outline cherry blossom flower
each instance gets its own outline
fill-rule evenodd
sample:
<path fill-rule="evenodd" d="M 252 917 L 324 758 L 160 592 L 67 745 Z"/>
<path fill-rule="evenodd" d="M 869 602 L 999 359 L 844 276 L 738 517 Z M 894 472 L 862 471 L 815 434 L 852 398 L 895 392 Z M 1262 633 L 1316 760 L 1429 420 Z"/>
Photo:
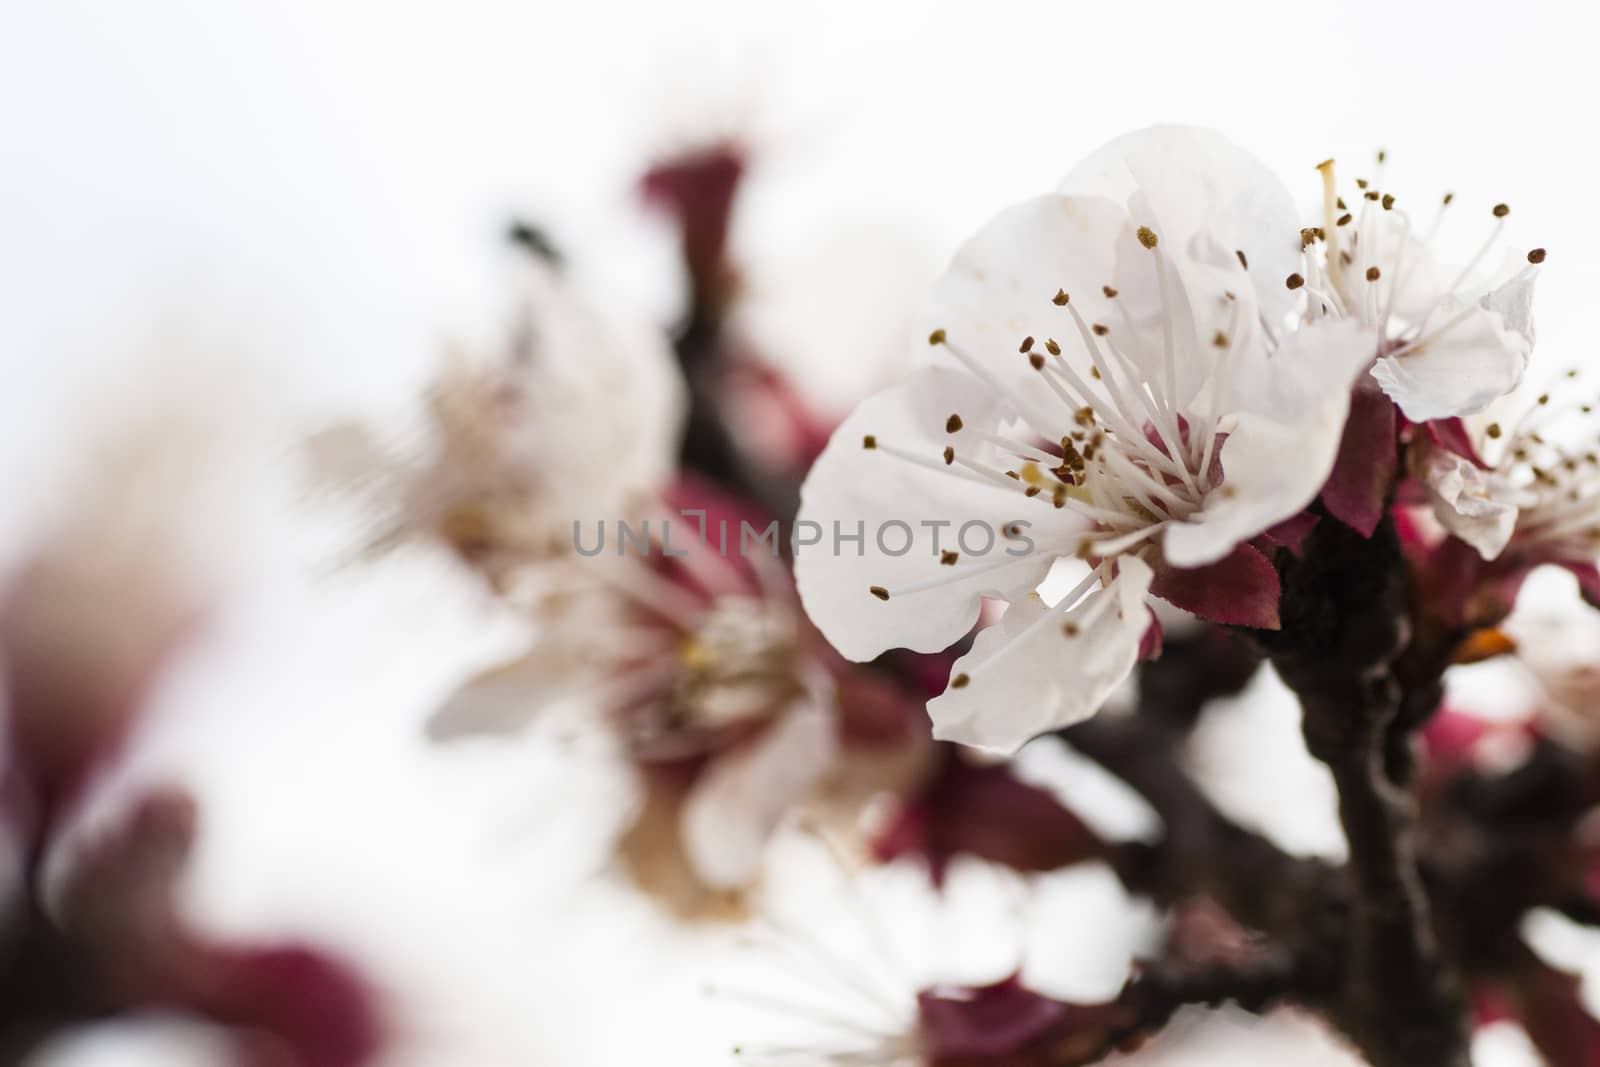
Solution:
<path fill-rule="evenodd" d="M 1381 188 L 1384 153 L 1379 154 L 1375 179 L 1357 179 L 1348 201 L 1339 191 L 1332 159 L 1318 166 L 1323 180 L 1322 225 L 1303 230 L 1304 268 L 1286 275 L 1286 287 L 1304 293 L 1306 316 L 1354 319 L 1377 331 L 1381 346 L 1371 375 L 1410 421 L 1420 422 L 1475 413 L 1513 390 L 1522 379 L 1534 341 L 1531 305 L 1536 266 L 1544 260 L 1543 249 L 1527 253 L 1526 262 L 1495 282 L 1483 282 L 1478 270 L 1500 243 L 1510 208 L 1502 203 L 1491 208 L 1492 228 L 1471 259 L 1462 266 L 1440 262 L 1433 243 L 1454 196 L 1447 195 L 1424 229 L 1395 196 Z"/>
<path fill-rule="evenodd" d="M 1486 560 L 1495 560 L 1508 550 L 1527 559 L 1591 568 L 1600 556 L 1600 457 L 1596 451 L 1596 398 L 1583 390 L 1579 371 L 1573 370 L 1535 398 L 1512 395 L 1476 417 L 1462 420 L 1458 432 L 1422 441 L 1414 452 L 1413 469 L 1436 518 L 1447 531 L 1471 545 Z"/>
<path fill-rule="evenodd" d="M 758 549 L 743 556 L 721 554 L 717 532 L 726 520 L 736 528 L 752 513 L 699 483 L 685 482 L 665 497 L 677 509 L 697 509 L 709 534 L 705 543 L 672 534 L 670 556 L 665 544 L 567 569 L 561 608 L 524 654 L 469 681 L 433 719 L 428 730 L 436 740 L 518 731 L 559 702 L 573 700 L 591 721 L 597 716 L 640 772 L 649 811 L 624 843 L 624 851 L 681 860 L 695 884 L 676 896 L 692 906 L 699 890 L 738 891 L 755 879 L 768 837 L 836 771 L 849 750 L 884 757 L 891 769 L 918 746 L 912 724 L 918 701 L 885 676 L 843 663 L 804 619 L 783 563 Z"/>
<path fill-rule="evenodd" d="M 1067 179 L 1063 193 L 1033 199 L 1001 214 L 961 249 L 934 293 L 930 365 L 861 404 L 836 433 L 804 485 L 801 519 L 824 531 L 823 543 L 797 553 L 798 586 L 811 618 L 847 657 L 866 660 L 895 645 L 931 652 L 956 642 L 977 622 L 982 597 L 999 597 L 1009 608 L 955 665 L 948 690 L 929 705 L 937 737 L 1008 752 L 1036 734 L 1090 716 L 1131 670 L 1150 625 L 1149 593 L 1214 621 L 1275 628 L 1278 579 L 1261 546 L 1316 497 L 1334 462 L 1353 384 L 1377 350 L 1376 333 L 1364 320 L 1316 322 L 1291 332 L 1279 329 L 1290 295 L 1260 283 L 1296 255 L 1293 206 L 1259 164 L 1215 135 L 1175 128 L 1152 131 L 1099 153 Z M 1082 560 L 1089 569 L 1063 597 L 1047 602 L 1038 586 L 1060 560 Z M 1152 166 L 1144 151 L 1161 144 L 1187 163 Z"/>
<path fill-rule="evenodd" d="M 432 443 L 421 448 L 393 448 L 363 425 L 347 424 L 322 432 L 311 444 L 324 481 L 359 490 L 375 529 L 370 548 L 379 552 L 418 538 L 440 540 L 497 584 L 523 564 L 571 555 L 574 522 L 613 521 L 638 515 L 669 475 L 683 418 L 684 388 L 666 338 L 656 329 L 609 312 L 603 317 L 585 304 L 548 262 L 533 257 L 526 265 L 525 295 L 513 340 L 498 358 L 478 359 L 454 352 L 427 394 L 426 420 Z"/>

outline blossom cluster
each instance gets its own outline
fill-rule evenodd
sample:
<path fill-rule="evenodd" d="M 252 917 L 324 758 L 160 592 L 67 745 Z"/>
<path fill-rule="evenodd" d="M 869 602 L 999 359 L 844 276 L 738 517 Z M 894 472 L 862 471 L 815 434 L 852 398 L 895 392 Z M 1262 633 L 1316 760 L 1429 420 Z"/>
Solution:
<path fill-rule="evenodd" d="M 825 841 L 842 869 L 912 872 L 932 895 L 971 862 L 1028 881 L 1066 868 L 1105 869 L 1164 921 L 1119 990 L 1097 1001 L 1052 995 L 1016 969 L 956 983 L 919 975 L 890 998 L 891 1022 L 847 1026 L 818 1046 L 772 1052 L 740 1042 L 738 1060 L 952 1067 L 1073 1067 L 1137 1048 L 1184 1008 L 1230 1002 L 1250 1012 L 1302 1006 L 1378 1067 L 1456 1067 L 1468 1027 L 1515 1019 L 1557 1067 L 1595 1063 L 1600 1036 L 1571 976 L 1528 949 L 1519 924 L 1539 908 L 1600 922 L 1591 812 L 1600 804 L 1599 688 L 1593 652 L 1553 665 L 1522 590 L 1538 568 L 1564 569 L 1587 605 L 1600 608 L 1600 453 L 1586 370 L 1535 357 L 1532 295 L 1546 250 L 1508 245 L 1509 208 L 1391 192 L 1382 152 L 1361 178 L 1326 160 L 1296 189 L 1212 130 L 1163 125 L 1130 133 L 1090 154 L 1050 192 L 1004 210 L 958 248 L 919 311 L 903 354 L 867 352 L 895 382 L 834 412 L 746 330 L 734 206 L 752 165 L 749 147 L 729 141 L 661 160 L 639 178 L 638 202 L 675 226 L 687 304 L 669 325 L 590 293 L 543 230 L 518 223 L 518 309 L 499 347 L 449 353 L 418 404 L 421 433 L 357 419 L 323 428 L 305 446 L 309 476 L 346 524 L 359 559 L 429 553 L 519 638 L 512 652 L 462 678 L 421 725 L 432 759 L 489 738 L 591 739 L 631 789 L 605 847 L 622 879 L 675 921 L 739 931 L 772 919 L 777 848 L 796 838 Z M 220 944 L 189 928 L 173 888 L 194 835 L 192 796 L 153 791 L 49 893 L 44 862 L 139 722 L 154 682 L 210 606 L 178 580 L 170 543 L 101 521 L 136 513 L 101 500 L 40 544 L 0 595 L 0 908 L 19 900 L 14 954 L 0 936 L 0 991 L 22 990 L 45 965 L 92 976 L 0 1019 L 0 1055 L 35 1044 L 42 1023 L 165 1007 L 223 1026 L 249 1063 L 260 1040 L 311 1067 L 371 1064 L 395 1034 L 369 979 L 329 953 L 296 943 Z M 1208 704 L 1233 698 L 1271 671 L 1300 699 L 1306 752 L 1332 772 L 1349 847 L 1348 863 L 1295 855 L 1228 817 L 1196 783 L 1187 747 Z M 1141 796 L 1160 826 L 1122 834 L 1012 758 L 1066 744 Z M 1534 677 L 1536 696 L 1491 724 L 1466 712 L 1448 683 L 1489 660 Z M 1440 250 L 1452 228 L 1472 230 L 1477 250 L 1455 260 Z M 117 908 L 94 907 L 97 882 L 128 886 Z"/>
<path fill-rule="evenodd" d="M 532 627 L 527 651 L 468 682 L 428 726 L 438 741 L 576 719 L 598 730 L 635 772 L 641 800 L 614 848 L 637 883 L 682 916 L 736 916 L 761 907 L 767 845 L 788 826 L 822 827 L 871 864 L 916 859 L 938 884 L 958 854 L 1025 871 L 1110 863 L 1132 890 L 1183 900 L 1052 794 L 1020 780 L 1004 760 L 1041 734 L 1067 738 L 1153 798 L 1172 796 L 1143 766 L 1180 741 L 1206 697 L 1230 694 L 1334 607 L 1327 594 L 1298 592 L 1335 556 L 1365 558 L 1372 585 L 1405 589 L 1404 664 L 1424 694 L 1453 666 L 1514 653 L 1505 625 L 1526 576 L 1544 564 L 1566 568 L 1587 600 L 1600 605 L 1600 466 L 1580 371 L 1551 371 L 1533 358 L 1532 290 L 1546 251 L 1506 249 L 1507 205 L 1465 206 L 1448 194 L 1419 208 L 1386 186 L 1383 155 L 1350 185 L 1332 159 L 1308 171 L 1315 211 L 1256 159 L 1211 130 L 1158 126 L 1128 134 L 1086 157 L 1052 192 L 1004 210 L 960 248 L 930 293 L 902 379 L 833 419 L 738 333 L 739 272 L 728 223 L 747 159 L 728 144 L 666 162 L 642 180 L 643 196 L 677 223 L 692 299 L 669 345 L 586 307 L 541 247 L 530 263 L 536 296 L 512 346 L 435 393 L 433 453 L 384 460 L 385 545 L 420 536 L 447 545 Z M 924 990 L 907 1030 L 824 1061 L 991 1065 L 1088 1062 L 1143 1039 L 1189 998 L 1268 1006 L 1285 990 L 1201 992 L 1153 970 L 1104 1005 L 1066 1004 L 1001 975 L 995 985 Z M 1478 772 L 1436 753 L 1423 817 L 1449 825 Z M 1525 962 L 1511 968 L 1461 964 L 1504 1011 L 1550 973 Z M 1114 728 L 1142 738 L 1150 715 L 1189 725 L 1154 731 L 1146 756 L 1081 728 L 1110 704 Z M 1479 231 L 1477 252 L 1452 262 L 1438 236 L 1456 226 Z M 1535 1038 L 1596 1047 L 1580 1013 Z M 1370 1055 L 1377 1044 L 1332 1006 L 1327 1015 Z M 1438 700 L 1400 711 L 1405 731 L 1427 724 Z M 582 540 L 611 522 L 615 550 Z M 1397 755 L 1396 785 L 1416 780 Z M 1265 925 L 1234 914 L 1225 929 Z M 1570 846 L 1570 811 L 1554 817 Z"/>

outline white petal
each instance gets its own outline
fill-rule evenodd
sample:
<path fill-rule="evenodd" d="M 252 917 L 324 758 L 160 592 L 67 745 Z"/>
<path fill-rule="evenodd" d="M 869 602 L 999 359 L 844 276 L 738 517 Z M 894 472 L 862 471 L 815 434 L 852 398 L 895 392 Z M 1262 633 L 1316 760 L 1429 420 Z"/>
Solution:
<path fill-rule="evenodd" d="M 1209 493 L 1196 519 L 1168 527 L 1163 546 L 1167 560 L 1178 567 L 1198 567 L 1225 558 L 1235 546 L 1300 511 L 1315 498 L 1333 468 L 1348 411 L 1350 389 L 1370 359 L 1377 343 L 1375 332 L 1350 319 L 1307 326 L 1286 337 L 1276 353 L 1262 365 L 1235 375 L 1230 398 L 1236 424 L 1221 448 L 1223 484 Z"/>
<path fill-rule="evenodd" d="M 960 476 L 960 466 L 944 466 L 940 455 L 947 444 L 964 454 L 987 457 L 993 448 L 978 444 L 977 433 L 996 426 L 1000 400 L 980 382 L 961 372 L 924 367 L 901 384 L 865 400 L 837 430 L 803 485 L 796 529 L 801 540 L 819 534 L 820 544 L 797 544 L 795 573 L 799 593 L 810 618 L 841 653 L 852 659 L 867 660 L 894 646 L 930 653 L 945 648 L 966 633 L 977 620 L 981 597 L 1031 589 L 1043 578 L 1055 556 L 998 533 L 1016 520 L 1032 523 L 1024 532 L 1042 547 L 1052 542 L 1045 535 L 1053 529 L 1064 544 L 1072 515 L 1022 495 L 1022 489 L 975 483 Z M 870 590 L 875 586 L 893 591 L 941 579 L 949 584 L 880 601 Z M 937 469 L 918 466 L 890 453 L 891 446 L 928 458 Z M 951 414 L 959 414 L 964 427 L 953 435 L 944 430 Z M 940 553 L 950 549 L 960 554 L 955 565 L 942 564 Z M 861 531 L 861 541 L 836 539 L 835 530 L 849 537 Z M 880 447 L 863 448 L 865 436 L 872 435 Z"/>
<path fill-rule="evenodd" d="M 1506 320 L 1498 310 L 1449 303 L 1434 311 L 1423 332 L 1443 331 L 1410 352 L 1378 360 L 1371 374 L 1410 420 L 1420 422 L 1475 413 L 1516 388 L 1526 368 L 1532 340 L 1526 335 L 1506 327 Z"/>
<path fill-rule="evenodd" d="M 1513 532 L 1519 512 L 1519 504 L 1527 500 L 1527 494 L 1521 493 L 1462 457 L 1443 449 L 1432 448 L 1418 467 L 1417 474 L 1436 517 L 1445 529 L 1470 545 L 1486 560 L 1493 560 L 1503 551 Z"/>
<path fill-rule="evenodd" d="M 1213 266 L 1182 264 L 1153 254 L 1137 240 L 1137 225 L 1122 206 L 1103 199 L 1052 195 L 1030 199 L 999 214 L 961 248 L 935 289 L 927 321 L 928 329 L 944 329 L 952 346 L 963 349 L 1019 400 L 1018 407 L 1043 434 L 1051 432 L 1051 414 L 1059 409 L 1018 346 L 1030 336 L 1040 351 L 1053 339 L 1084 382 L 1090 383 L 1090 361 L 1073 311 L 1091 325 L 1103 325 L 1150 381 L 1164 375 L 1166 335 L 1162 319 L 1171 319 L 1178 402 L 1184 405 L 1202 386 L 1216 355 L 1209 339 L 1230 320 L 1220 296 L 1229 287 Z M 949 348 L 933 348 L 929 356 L 947 366 L 952 358 Z M 1157 265 L 1166 263 L 1167 292 L 1158 284 Z M 1071 308 L 1052 302 L 1060 290 L 1070 296 Z M 1118 293 L 1114 299 L 1104 294 L 1108 286 Z"/>
<path fill-rule="evenodd" d="M 1235 267 L 1237 251 L 1246 253 L 1249 276 L 1264 312 L 1275 322 L 1293 309 L 1295 298 L 1282 281 L 1300 265 L 1299 224 L 1294 199 L 1281 180 L 1253 156 L 1211 129 L 1165 125 L 1151 127 L 1119 137 L 1076 166 L 1059 188 L 1063 193 L 1104 197 L 1127 206 L 1137 223 L 1151 226 L 1167 246 L 1216 265 Z"/>
<path fill-rule="evenodd" d="M 427 723 L 427 736 L 434 741 L 446 741 L 469 736 L 504 736 L 521 732 L 540 710 L 548 706 L 574 678 L 572 665 L 552 647 L 541 642 L 534 645 L 524 655 L 475 675 L 454 692 Z"/>
<path fill-rule="evenodd" d="M 1150 617 L 1144 602 L 1154 573 L 1136 557 L 1124 557 L 1112 585 L 1066 613 L 1047 607 L 1031 596 L 1013 601 L 1000 621 L 979 633 L 971 651 L 955 662 L 951 680 L 966 676 L 965 684 L 951 687 L 928 704 L 935 737 L 998 753 L 1012 753 L 1033 736 L 1091 717 L 1133 669 Z M 1071 622 L 1079 627 L 1070 637 L 1064 628 Z M 1111 598 L 1111 604 L 1094 603 L 1101 597 Z M 1100 613 L 1089 622 L 1082 622 L 1098 609 Z"/>
<path fill-rule="evenodd" d="M 757 873 L 764 847 L 784 815 L 808 793 L 832 766 L 837 746 L 834 718 L 824 707 L 798 703 L 754 742 L 713 760 L 684 803 L 680 826 L 686 854 L 700 881 L 712 889 L 735 889 L 748 885 Z"/>
<path fill-rule="evenodd" d="M 1536 340 L 1532 309 L 1533 292 L 1538 272 L 1529 270 L 1520 272 L 1503 284 L 1485 294 L 1480 302 L 1485 309 L 1500 314 L 1505 329 L 1522 337 L 1530 351 Z"/>

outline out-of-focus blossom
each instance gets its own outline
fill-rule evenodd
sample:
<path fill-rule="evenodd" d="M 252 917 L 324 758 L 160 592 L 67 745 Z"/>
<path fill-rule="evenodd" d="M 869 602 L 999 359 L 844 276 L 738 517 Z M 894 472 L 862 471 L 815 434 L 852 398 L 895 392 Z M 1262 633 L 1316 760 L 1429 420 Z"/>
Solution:
<path fill-rule="evenodd" d="M 295 943 L 246 945 L 198 935 L 179 911 L 178 882 L 195 837 L 195 801 L 179 789 L 159 789 L 137 794 L 128 809 L 77 839 L 72 835 L 97 776 L 117 759 L 152 707 L 154 690 L 219 606 L 220 586 L 206 549 L 222 523 L 214 509 L 212 420 L 201 412 L 176 411 L 124 433 L 88 458 L 86 476 L 64 494 L 65 505 L 35 533 L 21 563 L 0 588 L 0 901 L 0 1059 L 9 1063 L 75 1026 L 116 1016 L 173 1015 L 215 1025 L 238 1063 L 251 1066 L 356 1067 L 369 1062 L 385 1040 L 376 995 L 350 966 L 319 950 Z"/>
<path fill-rule="evenodd" d="M 1271 269 L 1298 228 L 1286 196 L 1254 160 L 1212 134 L 1160 128 L 1117 141 L 1070 175 L 1061 194 L 1029 201 L 1002 214 L 962 248 L 934 294 L 931 366 L 861 404 L 835 435 L 806 482 L 801 518 L 824 530 L 824 547 L 799 552 L 796 576 L 809 613 L 845 656 L 866 660 L 895 645 L 931 652 L 953 643 L 977 621 L 982 596 L 1001 597 L 1010 607 L 956 665 L 947 692 L 929 705 L 938 737 L 1007 752 L 1035 734 L 1091 716 L 1136 662 L 1150 624 L 1147 593 L 1215 621 L 1271 628 L 1277 625 L 1277 576 L 1262 547 L 1316 497 L 1334 463 L 1352 384 L 1376 350 L 1375 333 L 1362 322 L 1316 323 L 1283 335 L 1270 322 L 1288 301 L 1258 295 L 1255 274 Z M 1054 605 L 1035 592 L 1054 562 L 1086 560 L 1089 574 Z M 830 552 L 827 537 L 864 529 L 861 544 Z M 1161 167 L 1146 166 L 1160 147 Z"/>
<path fill-rule="evenodd" d="M 640 515 L 672 470 L 683 417 L 684 391 L 665 337 L 609 308 L 604 315 L 582 303 L 546 261 L 532 257 L 527 264 L 526 296 L 512 341 L 497 358 L 477 359 L 454 353 L 428 392 L 426 415 L 431 440 L 420 449 L 393 449 L 364 425 L 345 425 L 322 432 L 311 444 L 323 480 L 359 490 L 376 530 L 371 546 L 376 552 L 416 538 L 442 541 L 499 587 L 521 565 L 571 555 L 575 523 L 624 520 Z"/>
<path fill-rule="evenodd" d="M 1537 694 L 1530 710 L 1542 733 L 1581 752 L 1600 752 L 1600 623 L 1591 612 L 1575 606 L 1561 610 L 1554 605 L 1543 609 L 1520 609 L 1507 620 L 1504 630 L 1514 645 L 1514 653 L 1506 660 L 1521 668 L 1533 683 Z"/>
<path fill-rule="evenodd" d="M 1533 398 L 1514 396 L 1461 423 L 1454 435 L 1421 441 L 1415 451 L 1415 473 L 1441 526 L 1470 545 L 1486 560 L 1495 560 L 1504 554 L 1530 563 L 1547 562 L 1565 566 L 1578 575 L 1590 599 L 1600 599 L 1600 576 L 1593 573 L 1600 551 L 1600 456 L 1596 452 L 1595 397 L 1583 395 L 1578 371 L 1570 371 L 1554 386 Z"/>
<path fill-rule="evenodd" d="M 118 754 L 144 709 L 151 688 L 208 612 L 215 594 L 197 531 L 205 521 L 202 468 L 194 452 L 211 444 L 190 420 L 179 416 L 134 428 L 91 455 L 80 484 L 67 487 L 59 511 L 34 534 L 17 570 L 0 577 L 0 681 L 4 686 L 5 759 L 0 761 L 10 799 L 21 803 L 23 820 L 55 820 L 80 797 L 92 774 Z"/>
<path fill-rule="evenodd" d="M 751 511 L 698 483 L 686 482 L 665 498 L 681 514 L 698 511 L 707 539 L 699 542 L 687 520 L 660 529 L 679 531 L 634 552 L 594 560 L 579 572 L 594 583 L 572 594 L 568 612 L 519 659 L 491 669 L 465 685 L 434 718 L 429 729 L 435 739 L 518 730 L 559 700 L 574 699 L 601 721 L 640 771 L 650 810 L 625 843 L 625 855 L 681 857 L 699 888 L 720 891 L 742 890 L 756 877 L 766 841 L 782 820 L 808 801 L 851 752 L 898 766 L 902 752 L 917 749 L 916 698 L 887 678 L 842 662 L 807 623 L 795 599 L 786 568 L 765 544 L 744 552 L 720 550 L 721 530 L 738 540 L 743 523 L 764 530 Z"/>

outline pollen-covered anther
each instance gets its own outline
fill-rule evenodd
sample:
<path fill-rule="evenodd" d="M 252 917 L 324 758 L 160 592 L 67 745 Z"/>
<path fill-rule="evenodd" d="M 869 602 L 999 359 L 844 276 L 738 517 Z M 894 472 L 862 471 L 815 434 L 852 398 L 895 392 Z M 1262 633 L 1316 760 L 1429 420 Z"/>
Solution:
<path fill-rule="evenodd" d="M 948 466 L 954 463 L 955 451 L 951 446 L 946 446 L 943 451 L 943 457 L 944 463 Z"/>
<path fill-rule="evenodd" d="M 1352 222 L 1353 218 L 1353 215 L 1347 212 L 1339 217 L 1336 221 L 1335 225 L 1341 227 L 1345 226 Z"/>
<path fill-rule="evenodd" d="M 947 433 L 953 434 L 960 431 L 964 425 L 960 415 L 956 413 L 952 413 L 946 420 L 945 429 Z"/>
<path fill-rule="evenodd" d="M 1035 352 L 1029 354 L 1029 361 L 1031 366 L 1037 371 L 1041 371 L 1045 368 L 1046 359 L 1044 355 L 1040 353 Z"/>
<path fill-rule="evenodd" d="M 1392 210 L 1396 198 L 1391 194 L 1384 194 L 1381 201 L 1381 205 L 1384 210 Z"/>
<path fill-rule="evenodd" d="M 1543 248 L 1536 248 L 1531 250 L 1527 254 L 1527 261 L 1531 264 L 1540 264 L 1544 262 L 1546 258 L 1546 250 Z"/>
<path fill-rule="evenodd" d="M 930 333 L 928 340 L 929 344 L 933 346 L 937 346 L 945 343 L 946 339 L 946 331 L 942 327 L 934 330 Z"/>
<path fill-rule="evenodd" d="M 1142 246 L 1147 249 L 1152 250 L 1156 248 L 1158 244 L 1158 238 L 1155 232 L 1147 226 L 1139 226 L 1136 232 L 1137 238 Z"/>
<path fill-rule="evenodd" d="M 940 557 L 940 564 L 946 566 L 954 566 L 957 562 L 959 558 L 959 553 L 952 550 L 942 550 Z"/>
<path fill-rule="evenodd" d="M 1502 428 L 1499 423 L 1491 423 L 1486 430 L 1488 437 L 1492 439 L 1498 439 L 1502 436 L 1503 432 Z"/>
<path fill-rule="evenodd" d="M 1371 266 L 1366 270 L 1365 275 L 1367 281 L 1371 282 L 1375 282 L 1379 280 L 1381 276 L 1381 271 L 1379 267 L 1375 266 Z"/>
<path fill-rule="evenodd" d="M 1102 292 L 1105 297 L 1109 299 L 1113 299 L 1117 297 L 1119 291 L 1108 285 L 1102 286 Z"/>
<path fill-rule="evenodd" d="M 1510 208 L 1506 203 L 1501 203 L 1494 206 L 1492 213 L 1495 218 L 1504 218 L 1510 214 Z"/>
<path fill-rule="evenodd" d="M 1229 339 L 1226 333 L 1220 330 L 1215 332 L 1212 341 L 1213 345 L 1218 348 L 1227 348 L 1229 344 Z"/>
<path fill-rule="evenodd" d="M 1075 638 L 1081 633 L 1081 627 L 1076 621 L 1068 621 L 1063 624 L 1062 628 L 1063 634 L 1069 638 Z"/>
<path fill-rule="evenodd" d="M 1236 250 L 1235 254 L 1241 265 L 1241 267 L 1247 270 L 1249 266 L 1247 256 L 1243 250 Z"/>
<path fill-rule="evenodd" d="M 1050 355 L 1055 356 L 1061 355 L 1062 350 L 1059 344 L 1053 339 L 1047 339 L 1045 346 Z"/>
<path fill-rule="evenodd" d="M 1097 336 L 1104 336 L 1110 333 L 1109 327 L 1101 323 L 1096 323 L 1092 325 L 1092 332 Z"/>
<path fill-rule="evenodd" d="M 959 673 L 952 677 L 949 684 L 951 689 L 961 689 L 966 687 L 970 681 L 969 675 L 964 672 Z"/>
<path fill-rule="evenodd" d="M 868 588 L 871 595 L 882 601 L 886 601 L 890 598 L 888 590 L 884 587 L 875 585 Z"/>
<path fill-rule="evenodd" d="M 1030 335 L 1024 338 L 1020 344 L 1019 348 L 1019 352 L 1024 353 L 1028 353 L 1034 345 L 1034 338 Z"/>
<path fill-rule="evenodd" d="M 1303 276 L 1298 273 L 1291 273 L 1287 278 L 1285 282 L 1286 286 L 1289 290 L 1296 290 L 1302 287 L 1305 283 Z"/>
<path fill-rule="evenodd" d="M 1064 306 L 1068 304 L 1070 300 L 1069 295 L 1064 290 L 1059 289 L 1052 299 L 1052 303 L 1058 306 Z"/>
<path fill-rule="evenodd" d="M 863 448 L 869 450 L 877 449 L 877 440 L 875 435 L 869 434 L 863 436 L 862 442 Z"/>

